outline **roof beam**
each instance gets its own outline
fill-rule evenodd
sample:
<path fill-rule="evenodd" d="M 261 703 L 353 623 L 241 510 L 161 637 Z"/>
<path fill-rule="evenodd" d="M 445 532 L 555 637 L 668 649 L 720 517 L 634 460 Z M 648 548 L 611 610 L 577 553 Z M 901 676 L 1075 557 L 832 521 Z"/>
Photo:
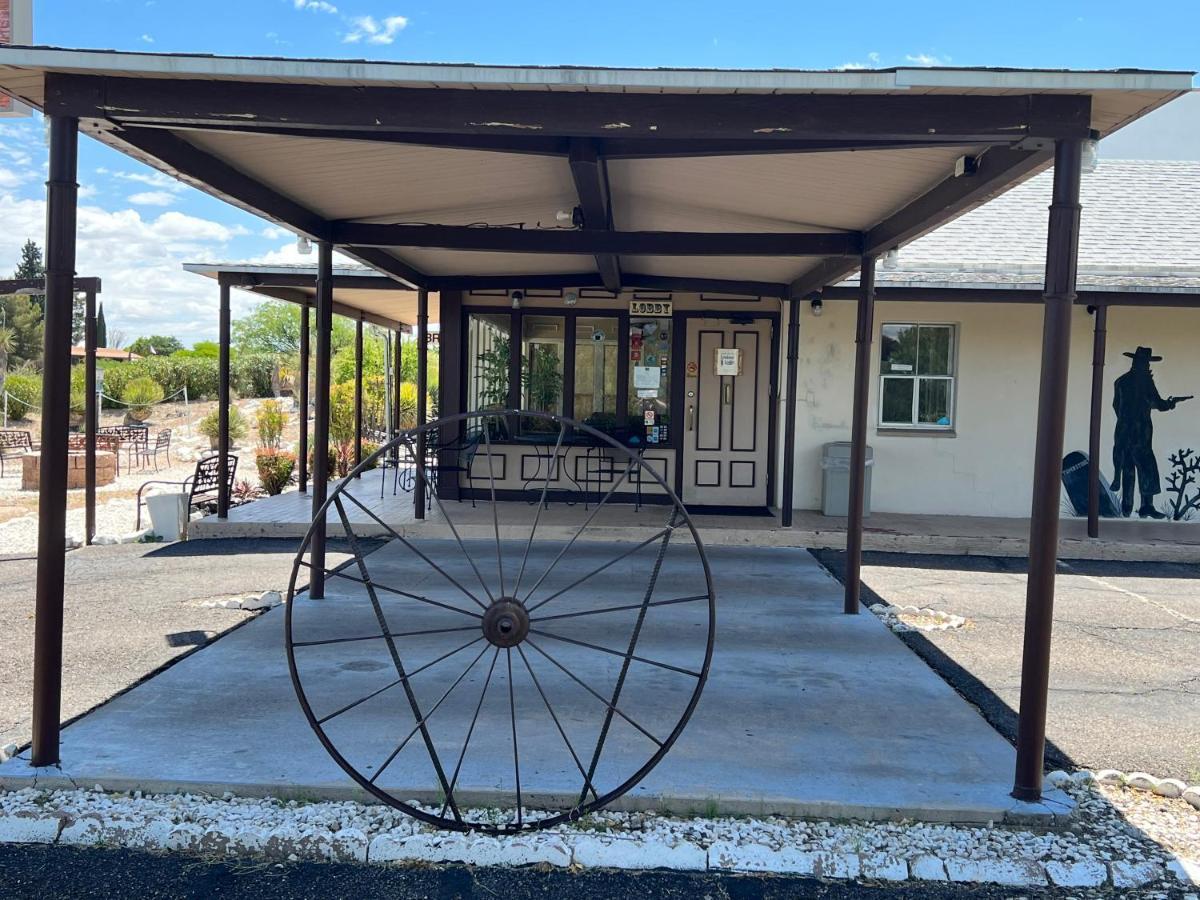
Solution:
<path fill-rule="evenodd" d="M 340 245 L 338 248 L 341 253 L 381 272 L 411 288 L 417 289 L 427 287 L 429 279 L 427 275 L 404 262 L 393 254 L 375 247 Z"/>
<path fill-rule="evenodd" d="M 212 270 L 229 284 L 236 287 L 284 287 L 315 288 L 316 269 L 309 272 L 300 271 L 288 273 L 259 273 L 224 270 L 219 268 L 208 270 L 200 268 L 188 270 L 203 274 Z M 414 289 L 388 276 L 365 274 L 359 275 L 333 275 L 334 289 L 374 290 L 410 292 Z"/>
<path fill-rule="evenodd" d="M 604 288 L 599 273 L 576 273 L 525 275 L 480 275 L 435 277 L 430 287 L 435 290 L 489 290 L 593 288 Z M 721 293 L 748 296 L 786 296 L 788 284 L 772 282 L 645 274 L 624 272 L 622 276 L 624 290 L 646 289 L 653 290 Z"/>
<path fill-rule="evenodd" d="M 572 139 L 568 161 L 582 211 L 585 229 L 613 231 L 613 216 L 607 174 L 603 159 L 598 153 L 595 143 L 584 139 Z M 617 293 L 621 287 L 621 273 L 618 257 L 611 253 L 596 253 L 595 260 L 605 288 Z"/>
<path fill-rule="evenodd" d="M 115 77 L 51 72 L 46 75 L 44 109 L 49 114 L 134 123 L 147 122 L 190 124 L 238 122 L 247 125 L 504 135 L 523 134 L 604 138 L 619 130 L 622 136 L 655 139 L 754 139 L 766 143 L 782 140 L 907 140 L 936 142 L 1014 142 L 1030 136 L 1049 138 L 1087 138 L 1090 131 L 1090 98 L 1085 95 L 1055 94 L 1002 95 L 908 94 L 706 94 L 469 90 L 425 88 L 340 86 L 283 83 Z"/>
<path fill-rule="evenodd" d="M 21 293 L 42 294 L 45 290 L 45 278 L 35 278 L 33 279 L 8 279 L 0 280 L 0 296 L 17 294 Z M 74 288 L 75 292 L 92 293 L 101 293 L 101 279 L 97 277 L 75 277 L 74 282 Z"/>
<path fill-rule="evenodd" d="M 236 285 L 239 287 L 253 293 L 302 306 L 315 308 L 315 296 L 296 288 L 265 286 Z M 360 316 L 366 322 L 391 330 L 405 330 L 409 328 L 405 323 L 335 301 L 332 305 L 333 313 L 357 320 Z"/>
<path fill-rule="evenodd" d="M 856 232 L 781 232 L 777 233 L 659 232 L 620 232 L 591 229 L 528 229 L 513 227 L 381 224 L 340 221 L 329 223 L 333 243 L 355 247 L 417 247 L 456 250 L 523 253 L 695 256 L 729 255 L 738 256 L 829 256 L 856 255 L 861 252 L 862 236 Z"/>
<path fill-rule="evenodd" d="M 975 175 L 959 177 L 950 176 L 865 232 L 863 238 L 863 253 L 877 254 L 911 241 L 979 205 L 1030 176 L 1052 160 L 1053 149 L 1022 150 L 1006 147 L 992 147 L 979 157 Z M 789 296 L 801 296 L 838 282 L 858 268 L 858 261 L 826 259 L 813 269 L 792 281 L 789 287 Z"/>
<path fill-rule="evenodd" d="M 1044 304 L 1044 291 L 1039 289 L 1004 287 L 956 287 L 950 288 L 933 285 L 927 287 L 885 286 L 875 288 L 876 301 L 905 302 L 1000 303 L 1019 304 Z M 1110 291 L 1085 289 L 1076 292 L 1075 306 L 1139 306 L 1189 308 L 1200 308 L 1200 292 Z M 850 286 L 825 287 L 821 292 L 822 298 L 830 300 L 853 300 L 859 297 L 858 287 Z"/>

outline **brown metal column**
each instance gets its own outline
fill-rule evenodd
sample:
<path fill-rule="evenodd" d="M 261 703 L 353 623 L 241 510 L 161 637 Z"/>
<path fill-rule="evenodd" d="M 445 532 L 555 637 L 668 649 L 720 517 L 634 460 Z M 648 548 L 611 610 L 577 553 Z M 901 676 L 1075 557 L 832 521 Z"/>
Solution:
<path fill-rule="evenodd" d="M 32 731 L 32 763 L 36 768 L 59 763 L 60 728 L 70 380 L 70 356 L 76 249 L 78 119 L 55 116 L 50 117 L 49 175 L 47 183 L 46 289 L 44 313 L 42 417 L 41 424 L 37 571 L 36 575 Z"/>
<path fill-rule="evenodd" d="M 219 477 L 217 501 L 217 514 L 219 518 L 227 518 L 229 506 L 228 463 L 229 449 L 230 362 L 230 285 L 222 279 L 219 285 L 220 299 L 218 341 L 219 348 L 218 373 L 218 445 L 217 450 L 219 458 L 218 469 Z"/>
<path fill-rule="evenodd" d="M 324 514 L 317 519 L 317 514 L 327 499 L 329 461 L 330 377 L 333 292 L 332 245 L 322 240 L 318 245 L 318 268 L 316 298 L 316 366 L 313 441 L 312 504 L 315 525 L 310 546 L 310 598 L 324 598 L 326 521 Z"/>
<path fill-rule="evenodd" d="M 1089 430 L 1089 478 L 1087 524 L 1088 536 L 1094 538 L 1099 537 L 1099 515 L 1101 471 L 1100 464 L 1101 440 L 1100 432 L 1103 408 L 1105 355 L 1106 351 L 1107 305 L 1095 306 L 1093 353 L 1093 365 Z"/>
<path fill-rule="evenodd" d="M 1080 208 L 1081 141 L 1058 140 L 1055 151 L 1053 195 L 1049 216 L 1044 302 L 1045 312 L 1029 545 L 1029 564 L 1017 744 L 1017 757 L 1013 797 L 1033 802 L 1041 798 L 1045 739 L 1056 561 L 1061 497 L 1062 456 L 1065 425 L 1072 308 L 1075 296 Z"/>
<path fill-rule="evenodd" d="M 423 428 L 426 422 L 427 406 L 427 368 L 428 356 L 427 352 L 428 330 L 428 291 L 421 288 L 418 292 L 417 334 L 417 398 L 416 421 L 417 432 L 415 465 L 418 473 L 424 472 L 426 442 Z M 426 501 L 424 484 L 419 474 L 414 480 L 414 513 L 416 520 L 424 519 Z"/>
<path fill-rule="evenodd" d="M 801 298 L 792 297 L 788 303 L 787 365 L 785 397 L 783 464 L 781 511 L 781 526 L 792 527 L 794 501 L 796 397 L 798 377 L 799 320 L 802 303 Z"/>
<path fill-rule="evenodd" d="M 361 312 L 356 322 L 355 343 L 354 419 L 354 436 L 355 442 L 354 461 L 355 467 L 361 462 L 362 454 L 363 408 L 363 339 L 364 323 Z"/>
<path fill-rule="evenodd" d="M 856 349 L 853 394 L 853 414 L 847 530 L 847 543 L 844 594 L 844 613 L 856 615 L 859 611 L 862 547 L 864 520 L 867 423 L 873 330 L 875 271 L 875 256 L 863 255 L 860 269 L 860 295 L 858 301 L 856 331 Z"/>
<path fill-rule="evenodd" d="M 301 308 L 298 385 L 299 395 L 299 417 L 298 462 L 299 469 L 298 484 L 300 493 L 307 493 L 309 470 L 308 465 L 309 431 L 308 420 L 309 398 L 310 317 L 309 307 L 306 302 Z"/>
<path fill-rule="evenodd" d="M 84 341 L 85 353 L 85 408 L 84 412 L 85 444 L 85 544 L 91 544 L 96 532 L 96 439 L 98 428 L 98 406 L 96 392 L 96 346 L 97 332 L 95 291 L 88 291 L 85 295 Z"/>

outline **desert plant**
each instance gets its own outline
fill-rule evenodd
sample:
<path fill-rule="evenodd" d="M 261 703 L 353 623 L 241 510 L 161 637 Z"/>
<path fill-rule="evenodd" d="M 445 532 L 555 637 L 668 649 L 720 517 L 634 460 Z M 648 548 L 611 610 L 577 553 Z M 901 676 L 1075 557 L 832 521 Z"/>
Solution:
<path fill-rule="evenodd" d="M 237 406 L 229 406 L 229 438 L 232 445 L 246 437 L 248 430 L 247 420 Z M 216 449 L 219 433 L 219 409 L 212 409 L 200 422 L 197 427 L 201 434 L 209 438 L 211 448 Z"/>
<path fill-rule="evenodd" d="M 235 482 L 230 499 L 231 506 L 239 506 L 249 503 L 263 495 L 263 490 L 259 487 L 253 484 L 247 479 L 242 479 Z"/>
<path fill-rule="evenodd" d="M 286 421 L 286 415 L 281 404 L 275 400 L 266 400 L 261 405 L 256 414 L 259 443 L 262 448 L 269 449 L 277 449 L 281 447 L 282 435 Z"/>
<path fill-rule="evenodd" d="M 164 397 L 164 391 L 161 385 L 149 377 L 143 376 L 131 380 L 125 385 L 120 397 L 123 402 L 128 405 L 128 414 L 131 419 L 141 422 L 149 418 L 152 406 L 162 401 Z"/>
<path fill-rule="evenodd" d="M 404 382 L 400 385 L 399 400 L 399 420 L 396 426 L 401 429 L 409 429 L 416 426 L 418 397 L 416 385 L 411 382 Z"/>
<path fill-rule="evenodd" d="M 293 453 L 276 449 L 262 449 L 256 452 L 256 466 L 262 488 L 269 496 L 278 495 L 295 480 L 296 457 Z"/>
<path fill-rule="evenodd" d="M 86 411 L 86 373 L 84 365 L 75 365 L 71 370 L 69 403 L 70 419 L 73 426 L 78 424 L 82 421 Z"/>
<path fill-rule="evenodd" d="M 1189 489 L 1200 485 L 1200 455 L 1189 449 L 1181 449 L 1168 457 L 1173 469 L 1164 480 L 1171 498 L 1168 511 L 1173 521 L 1184 521 L 1190 519 L 1193 511 L 1200 510 L 1200 487 L 1189 495 Z"/>
<path fill-rule="evenodd" d="M 8 415 L 11 420 L 20 420 L 25 419 L 29 412 L 40 405 L 42 389 L 42 380 L 40 375 L 21 372 L 9 372 L 5 384 L 5 389 L 8 394 Z"/>

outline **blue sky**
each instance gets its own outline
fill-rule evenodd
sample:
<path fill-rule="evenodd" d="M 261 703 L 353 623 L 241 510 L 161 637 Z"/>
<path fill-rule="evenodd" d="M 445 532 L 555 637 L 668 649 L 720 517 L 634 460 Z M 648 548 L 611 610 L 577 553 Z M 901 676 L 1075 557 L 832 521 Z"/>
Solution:
<path fill-rule="evenodd" d="M 34 41 L 39 44 L 144 51 L 489 63 L 660 66 L 829 68 L 927 65 L 1200 69 L 1200 4 L 1193 0 L 1148 3 L 1009 0 L 1006 4 L 861 2 L 855 4 L 746 0 L 737 4 L 702 2 L 448 2 L 376 0 L 34 0 Z M 285 233 L 85 139 L 81 143 L 80 272 L 104 277 L 107 321 L 128 338 L 151 332 L 176 334 L 186 341 L 211 337 L 215 330 L 215 287 L 178 269 L 184 260 L 296 261 L 293 240 Z M 11 270 L 26 236 L 41 241 L 45 148 L 39 120 L 0 120 L 0 274 Z M 1192 97 L 1103 146 L 1102 156 L 1200 157 L 1200 97 Z"/>

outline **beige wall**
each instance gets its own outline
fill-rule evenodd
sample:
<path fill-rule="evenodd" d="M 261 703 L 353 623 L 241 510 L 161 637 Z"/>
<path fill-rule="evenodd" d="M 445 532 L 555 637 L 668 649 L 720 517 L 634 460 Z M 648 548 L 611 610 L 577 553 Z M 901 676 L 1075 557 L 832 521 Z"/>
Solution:
<path fill-rule="evenodd" d="M 877 303 L 873 345 L 869 441 L 876 455 L 872 502 L 875 511 L 1026 517 L 1029 511 L 1040 356 L 1041 310 L 1037 306 L 1010 304 L 886 303 Z M 949 322 L 958 325 L 955 435 L 880 435 L 877 428 L 879 325 L 890 321 Z M 820 507 L 820 456 L 823 443 L 850 439 L 855 303 L 828 300 L 819 318 L 802 305 L 797 418 L 795 508 Z M 1153 367 L 1161 395 L 1200 393 L 1200 356 L 1195 346 L 1200 330 L 1200 310 L 1116 308 L 1110 309 L 1101 460 L 1102 470 L 1111 478 L 1112 381 L 1129 367 L 1123 352 L 1144 344 L 1166 359 Z M 1087 450 L 1092 350 L 1092 319 L 1082 307 L 1074 311 L 1066 449 Z M 1154 413 L 1156 453 L 1164 479 L 1170 467 L 1166 457 L 1181 447 L 1200 449 L 1200 396 L 1172 412 Z"/>

